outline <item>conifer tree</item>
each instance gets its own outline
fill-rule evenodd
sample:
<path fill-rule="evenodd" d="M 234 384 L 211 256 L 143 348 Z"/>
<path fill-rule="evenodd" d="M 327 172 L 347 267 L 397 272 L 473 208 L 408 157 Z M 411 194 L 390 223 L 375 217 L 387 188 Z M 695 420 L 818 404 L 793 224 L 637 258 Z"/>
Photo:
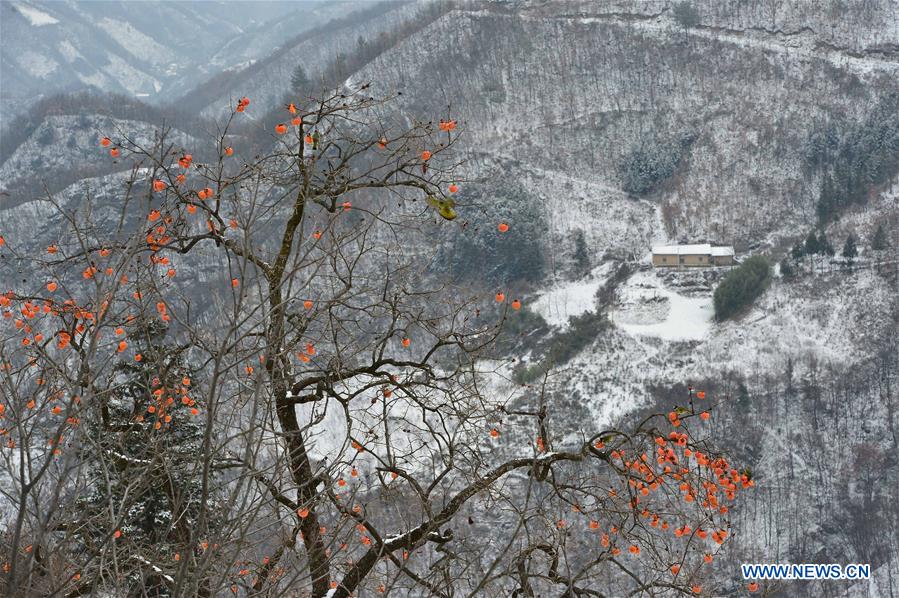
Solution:
<path fill-rule="evenodd" d="M 298 64 L 294 69 L 291 78 L 291 88 L 292 92 L 298 95 L 301 95 L 310 91 L 312 87 L 311 82 L 305 70 L 302 65 Z"/>
<path fill-rule="evenodd" d="M 804 253 L 808 255 L 813 255 L 817 254 L 821 251 L 820 244 L 816 235 L 814 231 L 811 231 L 806 238 L 804 245 Z"/>
<path fill-rule="evenodd" d="M 587 245 L 583 229 L 576 229 L 573 234 L 574 248 L 573 257 L 575 268 L 575 272 L 578 277 L 585 275 L 590 271 L 591 267 Z"/>
<path fill-rule="evenodd" d="M 879 224 L 872 239 L 871 244 L 871 248 L 877 251 L 884 250 L 888 248 L 888 243 L 887 236 L 882 224 Z"/>
<path fill-rule="evenodd" d="M 141 595 L 171 596 L 170 570 L 182 564 L 171 561 L 173 553 L 189 562 L 194 559 L 199 537 L 205 537 L 215 526 L 215 518 L 209 519 L 216 497 L 208 492 L 204 500 L 202 475 L 195 456 L 202 451 L 203 433 L 198 405 L 190 395 L 192 373 L 185 355 L 186 348 L 167 344 L 167 326 L 158 320 L 140 320 L 128 337 L 128 345 L 135 349 L 135 357 L 121 358 L 113 369 L 108 387 L 113 391 L 98 404 L 100 418 L 89 418 L 89 441 L 82 450 L 84 460 L 90 463 L 87 488 L 75 503 L 71 516 L 80 544 L 89 551 L 101 552 L 111 536 L 116 539 L 117 583 L 123 590 L 129 588 Z M 200 510 L 206 511 L 205 530 L 198 530 Z M 209 591 L 199 579 L 198 592 L 209 596 Z"/>
<path fill-rule="evenodd" d="M 846 258 L 851 262 L 858 254 L 854 235 L 850 233 L 845 242 L 842 251 L 842 255 Z"/>

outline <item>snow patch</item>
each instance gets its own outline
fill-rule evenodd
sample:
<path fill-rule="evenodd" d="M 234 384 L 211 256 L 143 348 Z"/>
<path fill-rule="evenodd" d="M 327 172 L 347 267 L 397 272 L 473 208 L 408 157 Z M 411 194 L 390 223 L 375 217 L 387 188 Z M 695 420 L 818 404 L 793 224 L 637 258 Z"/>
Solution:
<path fill-rule="evenodd" d="M 154 572 L 162 577 L 171 584 L 175 584 L 175 579 L 169 575 L 165 573 L 162 569 L 148 560 L 144 558 L 139 555 L 134 555 L 135 559 L 144 564 L 149 566 Z"/>
<path fill-rule="evenodd" d="M 78 59 L 83 57 L 79 50 L 68 40 L 63 40 L 58 45 L 58 50 L 60 54 L 66 62 L 71 63 L 75 62 Z"/>
<path fill-rule="evenodd" d="M 612 313 L 612 320 L 621 329 L 633 336 L 650 336 L 669 341 L 686 341 L 701 340 L 707 336 L 713 322 L 712 299 L 710 295 L 686 296 L 665 288 L 653 271 L 637 273 L 621 290 L 621 307 Z"/>
<path fill-rule="evenodd" d="M 110 83 L 110 78 L 102 72 L 97 71 L 89 75 L 86 75 L 76 72 L 78 79 L 82 82 L 102 89 L 103 88 Z"/>
<path fill-rule="evenodd" d="M 40 53 L 28 50 L 21 53 L 16 59 L 21 67 L 35 77 L 40 78 L 46 78 L 58 69 L 58 63 L 50 57 Z"/>
<path fill-rule="evenodd" d="M 108 75 L 117 81 L 120 85 L 133 94 L 144 92 L 151 88 L 155 89 L 159 82 L 153 77 L 137 69 L 120 57 L 112 53 L 107 53 L 107 57 L 109 64 L 103 67 L 103 71 Z"/>
<path fill-rule="evenodd" d="M 104 18 L 97 25 L 102 29 L 120 45 L 136 58 L 154 64 L 165 64 L 175 59 L 174 53 L 168 48 L 137 29 L 129 23 L 109 18 Z"/>
<path fill-rule="evenodd" d="M 596 293 L 605 281 L 610 273 L 612 266 L 611 262 L 602 265 L 595 269 L 587 279 L 571 282 L 564 282 L 551 288 L 530 304 L 530 308 L 543 317 L 548 324 L 562 328 L 567 327 L 571 317 L 578 316 L 596 309 Z"/>
<path fill-rule="evenodd" d="M 580 315 L 594 309 L 596 302 L 595 295 L 600 285 L 600 281 L 588 280 L 561 284 L 551 289 L 531 304 L 532 310 L 541 315 L 550 325 L 562 327 L 567 326 L 570 317 Z"/>
<path fill-rule="evenodd" d="M 27 5 L 16 3 L 14 5 L 17 11 L 26 18 L 32 26 L 38 27 L 60 23 L 59 20 L 52 16 L 42 11 Z"/>

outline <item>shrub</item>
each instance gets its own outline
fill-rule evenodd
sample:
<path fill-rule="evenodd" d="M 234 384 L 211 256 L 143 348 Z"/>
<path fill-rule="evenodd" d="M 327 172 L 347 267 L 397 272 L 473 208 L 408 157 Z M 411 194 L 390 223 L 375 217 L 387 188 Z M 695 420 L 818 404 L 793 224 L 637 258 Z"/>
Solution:
<path fill-rule="evenodd" d="M 533 347 L 548 333 L 550 329 L 547 323 L 541 315 L 524 306 L 520 311 L 506 319 L 496 341 L 496 348 L 499 353 L 510 354 L 514 352 L 526 352 Z M 497 308 L 497 317 L 498 315 L 502 308 Z"/>
<path fill-rule="evenodd" d="M 715 316 L 717 320 L 724 320 L 737 314 L 751 304 L 765 289 L 770 279 L 770 266 L 767 260 L 761 256 L 752 256 L 746 260 L 737 268 L 728 274 L 719 285 L 714 294 L 714 304 Z"/>
<path fill-rule="evenodd" d="M 556 365 L 565 364 L 596 339 L 601 331 L 608 327 L 608 320 L 603 312 L 589 311 L 579 316 L 572 316 L 569 320 L 569 326 L 567 330 L 555 338 L 548 353 L 549 358 L 552 364 Z"/>
<path fill-rule="evenodd" d="M 524 363 L 519 364 L 513 371 L 512 378 L 513 382 L 518 385 L 522 385 L 529 384 L 537 380 L 547 372 L 547 366 L 541 362 L 528 365 Z"/>

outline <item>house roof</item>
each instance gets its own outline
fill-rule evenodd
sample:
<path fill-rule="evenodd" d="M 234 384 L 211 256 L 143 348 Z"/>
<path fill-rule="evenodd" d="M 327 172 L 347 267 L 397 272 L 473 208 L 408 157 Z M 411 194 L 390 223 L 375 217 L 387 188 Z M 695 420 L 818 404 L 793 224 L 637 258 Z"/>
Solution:
<path fill-rule="evenodd" d="M 656 246 L 652 248 L 652 253 L 656 255 L 701 255 L 724 256 L 734 256 L 734 251 L 733 247 L 727 246 L 714 247 L 709 244 L 692 244 L 689 245 Z"/>
<path fill-rule="evenodd" d="M 656 246 L 652 250 L 653 254 L 676 255 L 711 255 L 711 246 L 708 244 L 694 244 L 691 245 Z"/>

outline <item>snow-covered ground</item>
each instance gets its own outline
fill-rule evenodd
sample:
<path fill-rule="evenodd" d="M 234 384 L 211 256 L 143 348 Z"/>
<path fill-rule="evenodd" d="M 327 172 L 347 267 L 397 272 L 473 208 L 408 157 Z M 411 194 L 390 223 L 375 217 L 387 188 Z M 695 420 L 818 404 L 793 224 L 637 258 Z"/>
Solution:
<path fill-rule="evenodd" d="M 638 271 L 617 287 L 617 297 L 609 313 L 613 327 L 599 331 L 593 344 L 565 364 L 554 377 L 555 385 L 588 409 L 593 425 L 605 426 L 650 400 L 651 388 L 737 372 L 746 375 L 761 371 L 778 371 L 790 358 L 800 372 L 814 363 L 850 364 L 862 362 L 870 348 L 866 345 L 888 326 L 892 294 L 888 281 L 873 270 L 837 270 L 792 281 L 775 280 L 753 307 L 735 320 L 718 323 L 713 318 L 712 293 L 724 271 L 708 270 L 664 271 L 647 269 Z M 595 305 L 593 280 L 568 284 L 546 291 L 533 307 L 551 323 L 558 326 L 563 322 L 561 315 L 581 312 Z"/>
<path fill-rule="evenodd" d="M 895 298 L 888 281 L 872 269 L 837 269 L 789 281 L 777 278 L 749 310 L 737 318 L 719 323 L 714 322 L 712 295 L 721 273 L 710 270 L 670 271 L 640 270 L 618 287 L 618 298 L 609 316 L 618 331 L 631 338 L 644 357 L 655 356 L 647 366 L 659 380 L 669 380 L 671 376 L 707 375 L 711 371 L 738 371 L 746 373 L 778 368 L 789 358 L 799 361 L 809 358 L 830 363 L 854 363 L 865 353 L 867 344 L 889 325 L 889 303 Z M 634 363 L 642 358 L 632 354 L 628 361 Z M 687 343 L 688 349 L 676 345 Z"/>
<path fill-rule="evenodd" d="M 826 272 L 789 282 L 775 280 L 767 291 L 743 317 L 717 326 L 707 342 L 696 348 L 695 355 L 697 362 L 723 369 L 733 368 L 744 372 L 778 370 L 787 359 L 802 360 L 810 358 L 822 363 L 849 364 L 862 361 L 871 349 L 871 344 L 889 327 L 891 303 L 896 297 L 887 279 L 871 269 Z"/>
<path fill-rule="evenodd" d="M 631 335 L 656 337 L 668 341 L 677 341 L 700 340 L 707 336 L 713 322 L 712 298 L 710 294 L 687 296 L 665 287 L 654 271 L 641 271 L 629 279 L 624 287 L 619 290 L 620 305 L 612 314 L 612 321 L 620 328 Z"/>
<path fill-rule="evenodd" d="M 596 299 L 595 295 L 601 284 L 599 280 L 591 279 L 589 280 L 564 283 L 550 289 L 532 303 L 532 310 L 538 313 L 552 326 L 564 327 L 568 325 L 569 319 L 595 309 Z"/>
<path fill-rule="evenodd" d="M 30 50 L 26 50 L 18 54 L 15 59 L 18 64 L 38 78 L 44 79 L 56 71 L 59 65 L 56 61 L 51 58 Z"/>
<path fill-rule="evenodd" d="M 893 598 L 896 594 L 896 586 L 899 585 L 899 558 L 895 558 L 890 561 L 877 568 L 872 568 L 870 580 L 860 581 L 848 587 L 843 595 L 846 598 Z"/>
<path fill-rule="evenodd" d="M 596 309 L 596 294 L 611 272 L 613 264 L 608 262 L 596 267 L 586 279 L 570 282 L 565 282 L 552 286 L 531 303 L 531 310 L 543 317 L 548 324 L 564 329 L 568 326 L 570 318 Z"/>

